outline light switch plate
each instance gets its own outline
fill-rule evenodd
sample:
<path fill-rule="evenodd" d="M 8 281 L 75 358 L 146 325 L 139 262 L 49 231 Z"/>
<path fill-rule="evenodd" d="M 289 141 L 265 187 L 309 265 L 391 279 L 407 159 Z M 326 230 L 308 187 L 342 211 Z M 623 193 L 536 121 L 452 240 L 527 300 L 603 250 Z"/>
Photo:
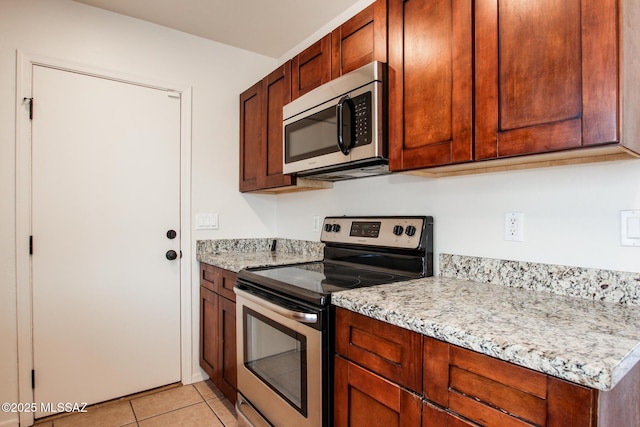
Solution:
<path fill-rule="evenodd" d="M 200 213 L 196 215 L 196 223 L 195 230 L 217 230 L 219 227 L 218 218 L 218 214 Z"/>
<path fill-rule="evenodd" d="M 640 210 L 627 210 L 625 211 L 621 211 L 621 246 L 636 246 L 640 247 Z"/>

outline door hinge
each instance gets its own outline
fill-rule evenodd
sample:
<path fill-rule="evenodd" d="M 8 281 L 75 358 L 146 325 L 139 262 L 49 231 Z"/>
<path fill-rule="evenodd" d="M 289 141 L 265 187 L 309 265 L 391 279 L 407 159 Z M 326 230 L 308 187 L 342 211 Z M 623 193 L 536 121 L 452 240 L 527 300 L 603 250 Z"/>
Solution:
<path fill-rule="evenodd" d="M 177 91 L 169 90 L 167 90 L 167 94 L 169 97 L 176 98 L 180 99 L 181 97 L 181 93 Z"/>
<path fill-rule="evenodd" d="M 33 255 L 33 236 L 29 236 L 29 255 Z"/>
<path fill-rule="evenodd" d="M 22 99 L 24 102 L 28 101 L 29 103 L 29 119 L 32 120 L 33 120 L 33 98 L 28 98 L 26 97 Z"/>
<path fill-rule="evenodd" d="M 32 385 L 32 389 L 35 389 L 35 370 L 32 370 L 31 373 L 31 379 Z"/>

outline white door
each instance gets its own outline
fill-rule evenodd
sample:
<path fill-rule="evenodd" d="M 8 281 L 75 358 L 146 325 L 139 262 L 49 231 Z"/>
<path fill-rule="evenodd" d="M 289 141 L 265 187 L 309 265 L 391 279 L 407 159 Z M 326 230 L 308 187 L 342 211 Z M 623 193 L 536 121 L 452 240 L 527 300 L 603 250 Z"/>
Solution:
<path fill-rule="evenodd" d="M 34 103 L 32 129 L 32 229 L 33 240 L 32 269 L 33 356 L 35 377 L 34 402 L 97 402 L 180 381 L 180 99 L 162 90 L 35 65 L 31 84 Z M 166 256 L 168 250 L 176 251 L 178 258 L 170 261 Z M 177 238 L 167 237 L 168 230 L 176 230 Z M 49 414 L 41 411 L 35 417 Z"/>

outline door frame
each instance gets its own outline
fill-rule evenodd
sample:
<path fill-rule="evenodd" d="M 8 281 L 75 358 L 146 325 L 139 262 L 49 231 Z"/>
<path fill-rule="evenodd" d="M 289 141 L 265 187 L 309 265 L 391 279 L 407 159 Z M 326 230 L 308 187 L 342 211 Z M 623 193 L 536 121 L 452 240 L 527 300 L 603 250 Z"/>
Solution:
<path fill-rule="evenodd" d="M 18 402 L 33 402 L 33 395 L 31 373 L 33 365 L 32 308 L 32 286 L 31 259 L 29 253 L 29 237 L 31 233 L 31 121 L 29 117 L 29 105 L 23 98 L 31 98 L 32 80 L 32 68 L 36 65 L 161 90 L 180 94 L 180 221 L 181 233 L 180 248 L 182 255 L 180 263 L 180 323 L 181 379 L 183 383 L 191 383 L 193 378 L 192 301 L 191 280 L 192 276 L 191 211 L 191 115 L 192 87 L 185 84 L 175 84 L 123 73 L 112 70 L 100 69 L 64 60 L 26 53 L 16 50 L 16 127 L 15 153 L 16 157 L 16 230 L 16 277 L 18 356 Z M 34 413 L 22 412 L 19 416 L 20 425 L 32 425 L 34 421 Z"/>

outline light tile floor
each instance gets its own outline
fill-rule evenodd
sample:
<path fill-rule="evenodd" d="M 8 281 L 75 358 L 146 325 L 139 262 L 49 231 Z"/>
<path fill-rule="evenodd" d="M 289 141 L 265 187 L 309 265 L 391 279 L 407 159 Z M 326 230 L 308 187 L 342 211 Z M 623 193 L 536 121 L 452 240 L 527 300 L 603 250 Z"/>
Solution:
<path fill-rule="evenodd" d="M 35 427 L 172 427 L 176 426 L 195 427 L 205 426 L 210 427 L 237 427 L 235 408 L 210 381 L 203 381 L 195 384 L 170 388 L 165 388 L 159 391 L 115 400 L 87 407 L 87 413 L 79 413 L 43 418 L 35 423 Z"/>

